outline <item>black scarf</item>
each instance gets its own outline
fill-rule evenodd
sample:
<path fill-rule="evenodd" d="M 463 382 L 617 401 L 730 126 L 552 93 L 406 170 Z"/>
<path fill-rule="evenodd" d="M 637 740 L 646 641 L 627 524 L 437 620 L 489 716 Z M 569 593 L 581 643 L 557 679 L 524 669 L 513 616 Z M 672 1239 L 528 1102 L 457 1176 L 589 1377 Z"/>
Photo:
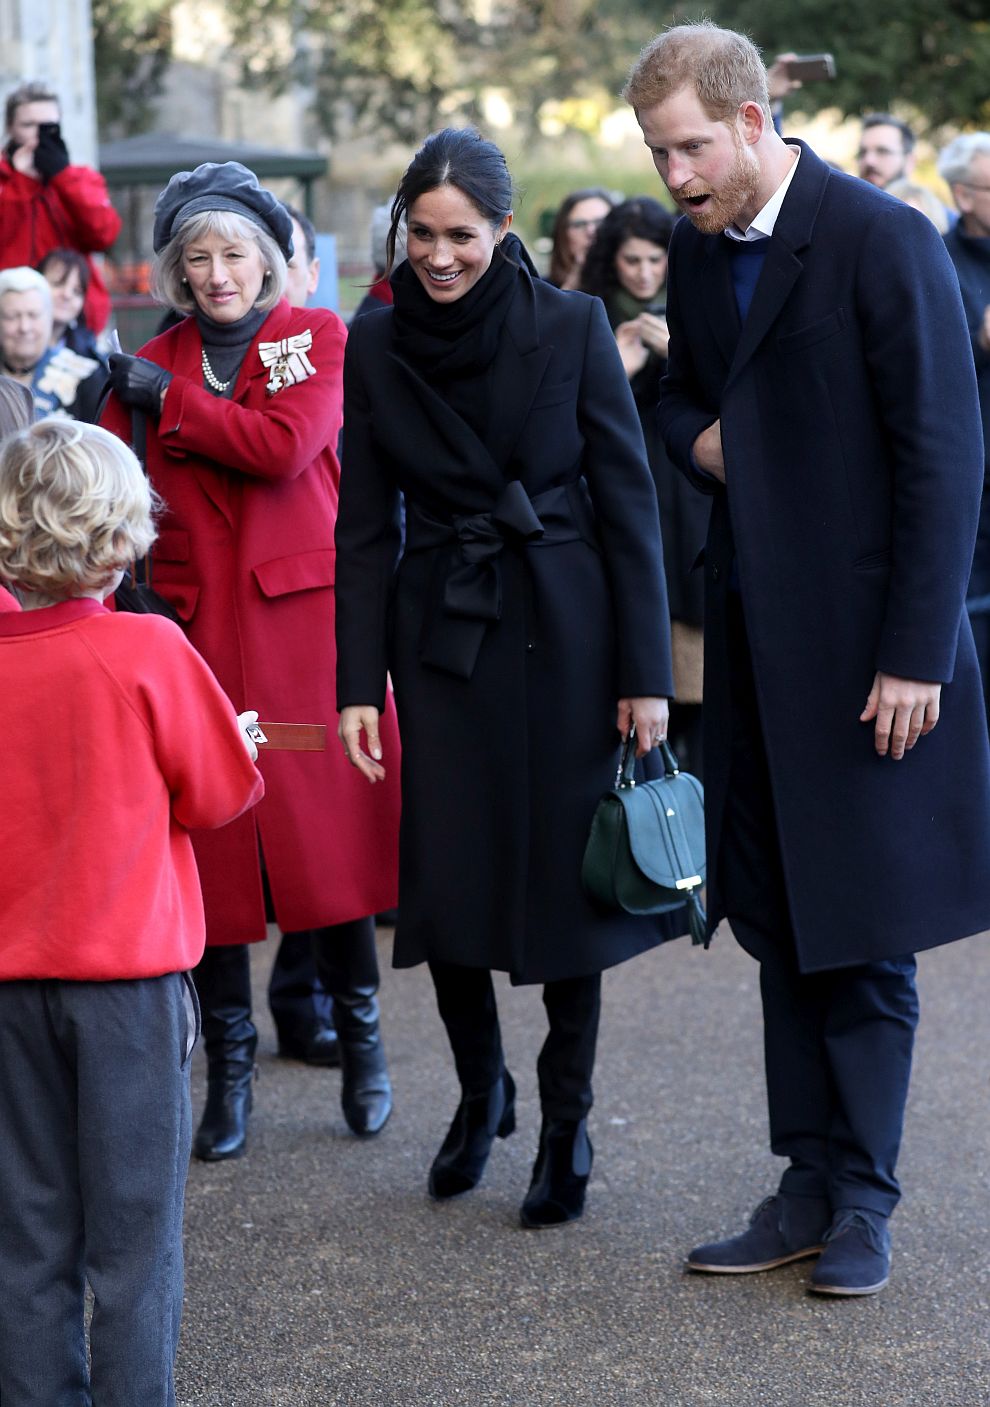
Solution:
<path fill-rule="evenodd" d="M 511 233 L 503 239 L 486 272 L 465 295 L 446 305 L 433 300 L 407 260 L 392 273 L 394 349 L 416 371 L 434 380 L 470 377 L 485 371 L 494 359 L 501 329 L 518 287 L 523 266 L 535 275 L 535 270 L 521 241 Z"/>

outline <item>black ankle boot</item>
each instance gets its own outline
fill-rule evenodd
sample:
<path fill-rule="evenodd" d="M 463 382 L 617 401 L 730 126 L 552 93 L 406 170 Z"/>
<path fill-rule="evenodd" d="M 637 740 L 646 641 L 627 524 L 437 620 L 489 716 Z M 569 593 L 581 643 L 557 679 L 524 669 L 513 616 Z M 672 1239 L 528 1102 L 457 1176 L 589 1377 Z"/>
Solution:
<path fill-rule="evenodd" d="M 239 1157 L 245 1152 L 248 1117 L 251 1109 L 257 1035 L 251 1016 L 250 969 L 247 947 L 242 944 L 208 949 L 193 974 L 202 1011 L 203 1034 L 208 1064 L 207 1102 L 193 1145 L 193 1156 L 206 1161 L 219 1161 Z"/>
<path fill-rule="evenodd" d="M 474 1188 L 482 1177 L 495 1137 L 507 1138 L 515 1130 L 515 1084 L 508 1071 L 504 1070 L 498 1079 L 487 1093 L 463 1096 L 450 1127 L 430 1170 L 428 1185 L 430 1195 L 437 1200 L 458 1196 Z"/>
<path fill-rule="evenodd" d="M 593 1156 L 586 1120 L 559 1120 L 543 1117 L 539 1146 L 530 1187 L 521 1209 L 521 1221 L 524 1228 L 535 1229 L 561 1225 L 578 1218 L 582 1215 Z"/>
<path fill-rule="evenodd" d="M 392 1095 L 379 1028 L 378 977 L 374 920 L 369 918 L 319 930 L 314 946 L 319 976 L 333 1003 L 342 1077 L 341 1102 L 345 1119 L 352 1132 L 359 1136 L 375 1136 L 384 1126 L 392 1110 Z"/>

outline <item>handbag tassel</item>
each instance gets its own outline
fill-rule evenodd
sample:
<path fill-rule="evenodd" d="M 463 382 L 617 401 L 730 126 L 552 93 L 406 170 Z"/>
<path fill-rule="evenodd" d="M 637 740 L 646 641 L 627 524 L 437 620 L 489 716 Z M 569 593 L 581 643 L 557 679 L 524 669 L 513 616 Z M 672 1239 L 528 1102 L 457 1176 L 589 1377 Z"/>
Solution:
<path fill-rule="evenodd" d="M 707 921 L 705 911 L 697 891 L 692 891 L 688 896 L 687 901 L 689 928 L 693 945 L 703 945 L 707 950 L 710 945 L 710 939 L 707 933 Z"/>

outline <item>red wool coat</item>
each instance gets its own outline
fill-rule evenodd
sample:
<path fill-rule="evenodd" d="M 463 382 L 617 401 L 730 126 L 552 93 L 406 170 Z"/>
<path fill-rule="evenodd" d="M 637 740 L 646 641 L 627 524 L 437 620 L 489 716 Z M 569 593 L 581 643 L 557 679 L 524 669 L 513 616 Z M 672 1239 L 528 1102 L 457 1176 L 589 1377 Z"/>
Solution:
<path fill-rule="evenodd" d="M 35 267 L 49 251 L 63 246 L 87 255 L 108 250 L 119 234 L 122 220 L 110 202 L 104 178 L 96 171 L 86 166 L 68 166 L 46 184 L 20 172 L 5 157 L 0 160 L 0 267 L 8 268 L 25 265 Z M 84 306 L 87 325 L 97 333 L 105 327 L 110 311 L 110 298 L 94 260 L 88 258 L 91 279 Z"/>
<path fill-rule="evenodd" d="M 218 399 L 202 388 L 200 333 L 192 317 L 149 343 L 140 353 L 174 372 L 156 433 L 148 426 L 148 474 L 168 505 L 153 552 L 154 587 L 177 607 L 191 640 L 209 663 L 238 710 L 256 709 L 262 720 L 328 724 L 325 753 L 263 751 L 258 762 L 266 783 L 266 798 L 252 813 L 222 830 L 194 836 L 206 907 L 208 945 L 262 940 L 266 933 L 259 853 L 260 840 L 278 924 L 284 932 L 336 924 L 391 907 L 396 903 L 399 796 L 398 737 L 391 697 L 382 721 L 384 750 L 391 763 L 386 781 L 372 788 L 348 763 L 335 736 L 334 539 L 340 475 L 335 449 L 342 418 L 343 323 L 328 310 L 292 309 L 284 300 L 267 317 L 243 362 L 232 400 Z M 308 332 L 313 334 L 308 357 L 316 373 L 269 396 L 259 345 Z M 129 440 L 130 412 L 112 398 L 103 424 Z"/>

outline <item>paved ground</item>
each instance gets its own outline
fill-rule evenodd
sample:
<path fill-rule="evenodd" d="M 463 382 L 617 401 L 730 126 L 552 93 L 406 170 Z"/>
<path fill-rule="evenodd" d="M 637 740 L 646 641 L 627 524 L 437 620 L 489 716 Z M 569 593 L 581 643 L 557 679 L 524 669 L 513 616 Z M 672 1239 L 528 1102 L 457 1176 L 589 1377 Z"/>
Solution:
<path fill-rule="evenodd" d="M 584 1220 L 569 1228 L 534 1234 L 517 1225 L 539 1130 L 534 1068 L 544 1024 L 538 989 L 499 988 L 507 1056 L 520 1088 L 518 1133 L 495 1147 L 482 1188 L 453 1204 L 435 1205 L 425 1195 L 426 1172 L 458 1099 L 426 971 L 388 970 L 389 933 L 382 933 L 383 1007 L 397 1106 L 386 1131 L 370 1143 L 350 1138 L 338 1109 L 339 1075 L 278 1059 L 261 993 L 273 944 L 254 953 L 261 1020 L 260 1072 L 249 1152 L 239 1163 L 192 1166 L 187 1203 L 187 1299 L 178 1377 L 181 1407 L 724 1407 L 979 1407 L 990 1402 L 990 1266 L 987 1253 L 990 1126 L 987 1119 L 989 944 L 984 936 L 922 959 L 922 1024 L 901 1169 L 905 1197 L 894 1223 L 895 1265 L 889 1290 L 866 1301 L 819 1301 L 805 1294 L 806 1267 L 733 1280 L 683 1275 L 680 1257 L 694 1242 L 738 1228 L 777 1177 L 765 1140 L 756 968 L 725 936 L 707 954 L 680 941 L 608 974 L 593 1126 L 596 1161 Z M 195 1098 L 200 1108 L 205 1061 L 197 1053 Z"/>

